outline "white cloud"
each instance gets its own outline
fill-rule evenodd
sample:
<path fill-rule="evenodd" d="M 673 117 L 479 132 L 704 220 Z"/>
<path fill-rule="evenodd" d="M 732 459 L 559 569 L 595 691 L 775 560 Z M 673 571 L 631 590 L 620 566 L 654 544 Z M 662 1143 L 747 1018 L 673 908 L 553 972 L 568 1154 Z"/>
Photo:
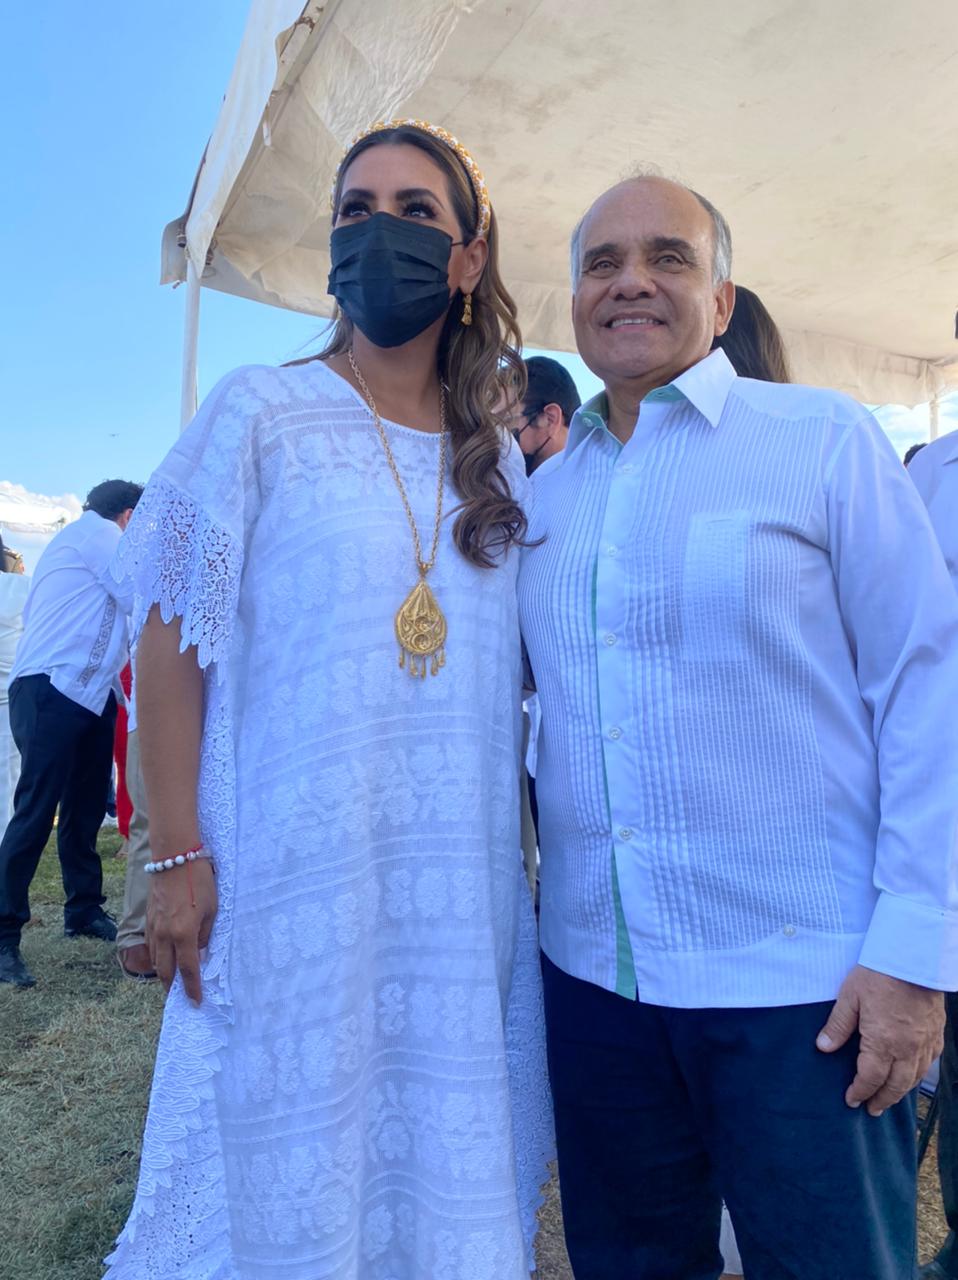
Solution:
<path fill-rule="evenodd" d="M 83 510 L 81 500 L 73 493 L 52 496 L 33 493 L 21 485 L 8 481 L 0 481 L 0 531 L 7 546 L 21 553 L 28 574 L 32 574 L 45 547 L 63 525 L 77 519 Z"/>
<path fill-rule="evenodd" d="M 0 481 L 0 522 L 25 525 L 47 525 L 58 521 L 69 522 L 78 518 L 82 511 L 82 501 L 77 495 L 70 493 L 52 496 L 32 493 L 23 486 L 9 481 Z"/>

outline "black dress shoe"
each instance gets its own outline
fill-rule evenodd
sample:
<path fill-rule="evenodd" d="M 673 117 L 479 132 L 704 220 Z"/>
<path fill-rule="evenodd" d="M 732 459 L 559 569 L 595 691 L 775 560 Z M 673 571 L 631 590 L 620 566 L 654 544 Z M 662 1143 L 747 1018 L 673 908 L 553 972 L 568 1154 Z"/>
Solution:
<path fill-rule="evenodd" d="M 953 1280 L 953 1278 L 939 1263 L 935 1258 L 919 1268 L 918 1275 L 918 1280 Z"/>
<path fill-rule="evenodd" d="M 71 926 L 66 926 L 64 930 L 65 936 L 73 938 L 78 937 L 90 937 L 106 942 L 115 942 L 117 934 L 117 926 L 115 918 L 102 911 L 83 925 Z"/>
<path fill-rule="evenodd" d="M 28 988 L 34 986 L 36 981 L 23 961 L 19 948 L 14 945 L 0 946 L 0 982 L 8 983 L 21 988 Z"/>

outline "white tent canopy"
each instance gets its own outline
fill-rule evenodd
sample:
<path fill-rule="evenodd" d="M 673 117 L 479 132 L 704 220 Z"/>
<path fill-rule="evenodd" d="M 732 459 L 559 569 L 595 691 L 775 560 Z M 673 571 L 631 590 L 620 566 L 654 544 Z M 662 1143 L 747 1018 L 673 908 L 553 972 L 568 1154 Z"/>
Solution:
<path fill-rule="evenodd" d="M 731 0 L 720 7 L 696 0 L 653 5 L 640 0 L 349 0 L 253 0 L 243 44 L 187 210 L 164 234 L 163 281 L 193 279 L 187 349 L 194 352 L 198 264 L 203 285 L 314 315 L 328 315 L 329 186 L 341 151 L 367 123 L 393 114 L 430 119 L 463 138 L 484 171 L 502 229 L 503 272 L 519 306 L 524 339 L 529 345 L 571 351 L 567 241 L 576 218 L 599 193 L 638 164 L 654 163 L 708 195 L 730 219 L 735 243 L 735 278 L 759 292 L 786 335 L 797 377 L 838 388 L 868 402 L 922 403 L 958 383 L 955 307 L 958 300 L 958 152 L 953 89 L 958 78 L 958 7 L 943 0 L 889 0 L 877 10 L 870 0 Z"/>

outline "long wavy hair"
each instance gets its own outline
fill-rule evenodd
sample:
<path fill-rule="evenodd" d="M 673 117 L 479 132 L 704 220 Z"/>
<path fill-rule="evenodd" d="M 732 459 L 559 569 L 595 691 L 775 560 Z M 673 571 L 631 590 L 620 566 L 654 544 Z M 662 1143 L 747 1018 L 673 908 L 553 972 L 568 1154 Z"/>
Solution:
<path fill-rule="evenodd" d="M 791 373 L 783 339 L 775 322 L 757 294 L 742 286 L 736 286 L 735 304 L 729 324 L 724 334 L 715 338 L 712 349 L 723 348 L 738 376 L 785 384 L 791 381 Z"/>
<path fill-rule="evenodd" d="M 447 414 L 453 453 L 453 483 L 460 500 L 453 529 L 454 542 L 466 559 L 483 568 L 495 567 L 497 554 L 523 541 L 527 526 L 525 515 L 512 494 L 501 466 L 504 434 L 494 409 L 504 384 L 517 388 L 520 398 L 526 383 L 515 303 L 506 289 L 499 272 L 497 220 L 493 211 L 487 235 L 488 261 L 472 294 L 472 325 L 462 325 L 463 301 L 458 295 L 452 299 L 441 333 L 438 350 L 438 374 L 448 391 Z M 341 164 L 333 198 L 333 224 L 338 216 L 344 179 L 351 162 L 374 146 L 411 144 L 427 154 L 444 174 L 464 244 L 476 238 L 480 213 L 472 184 L 458 157 L 444 142 L 413 127 L 401 126 L 366 136 L 353 147 Z M 311 359 L 324 359 L 346 352 L 352 344 L 353 324 L 337 306 L 332 331 L 322 351 Z"/>

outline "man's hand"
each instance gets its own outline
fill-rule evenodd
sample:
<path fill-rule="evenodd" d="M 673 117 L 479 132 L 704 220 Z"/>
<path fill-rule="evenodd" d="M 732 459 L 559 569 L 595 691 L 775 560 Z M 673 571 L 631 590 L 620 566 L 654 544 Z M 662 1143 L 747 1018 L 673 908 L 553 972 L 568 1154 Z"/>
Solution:
<path fill-rule="evenodd" d="M 186 994 L 198 1007 L 202 997 L 199 951 L 208 944 L 218 905 L 212 865 L 208 858 L 199 858 L 194 862 L 159 873 L 152 877 L 147 916 L 147 941 L 154 967 L 168 992 L 178 968 L 182 976 Z"/>
<path fill-rule="evenodd" d="M 822 1052 L 833 1052 L 845 1044 L 857 1029 L 861 1037 L 855 1078 L 844 1095 L 847 1105 L 857 1107 L 866 1101 L 869 1114 L 876 1117 L 900 1099 L 920 1082 L 934 1059 L 942 1052 L 945 1016 L 943 994 L 858 966 L 848 975 L 816 1044 Z"/>

